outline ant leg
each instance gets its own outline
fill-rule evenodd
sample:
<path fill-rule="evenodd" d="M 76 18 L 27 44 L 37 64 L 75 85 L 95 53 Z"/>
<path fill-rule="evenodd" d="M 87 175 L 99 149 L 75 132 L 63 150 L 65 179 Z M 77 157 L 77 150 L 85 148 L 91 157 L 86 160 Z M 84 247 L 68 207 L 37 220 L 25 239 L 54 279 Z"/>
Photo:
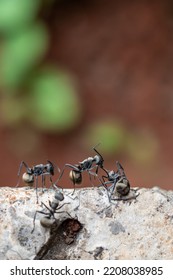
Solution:
<path fill-rule="evenodd" d="M 102 186 L 106 189 L 107 193 L 107 196 L 110 203 L 110 198 L 108 189 L 106 185 L 106 183 L 110 183 L 108 182 L 110 181 L 106 182 L 105 182 L 103 178 L 103 182 L 100 178 L 98 178 L 101 183 L 102 184 L 96 187 L 101 187 Z M 103 176 L 102 175 L 102 177 L 103 177 Z"/>
<path fill-rule="evenodd" d="M 107 170 L 103 167 L 99 165 L 96 165 L 96 174 L 98 174 L 99 166 L 107 175 L 107 177 L 105 176 L 103 177 L 107 178 L 108 178 L 109 174 Z"/>
<path fill-rule="evenodd" d="M 54 183 L 52 184 L 54 185 L 52 185 L 55 190 L 57 191 L 58 189 L 58 192 L 61 188 L 61 192 L 64 193 L 64 189 L 63 188 L 59 186 Z"/>
<path fill-rule="evenodd" d="M 105 181 L 104 177 L 105 178 L 107 179 L 107 177 L 106 176 L 102 176 L 102 181 L 98 176 L 98 178 L 101 183 L 100 185 L 96 186 L 97 187 L 103 187 L 107 190 L 108 189 L 107 184 L 111 184 L 113 182 L 111 181 Z"/>
<path fill-rule="evenodd" d="M 68 214 L 71 219 L 73 217 L 66 211 L 57 211 L 60 209 L 65 205 L 66 205 L 71 203 L 63 203 L 63 204 L 56 209 L 57 210 L 51 211 L 51 214 L 56 221 L 55 215 L 54 217 L 55 212 L 57 214 L 64 213 Z M 51 204 L 51 202 L 49 201 L 50 206 Z M 50 209 L 48 207 L 45 208 Z"/>
<path fill-rule="evenodd" d="M 99 166 L 97 165 L 94 166 L 89 169 L 89 172 L 89 173 L 94 176 L 94 180 L 98 175 L 98 170 Z M 92 169 L 93 169 L 96 168 L 96 171 L 94 172 L 90 172 Z"/>
<path fill-rule="evenodd" d="M 48 172 L 46 172 L 42 175 L 45 177 L 45 175 L 49 175 L 49 179 L 51 183 L 51 186 L 53 189 L 54 185 L 52 179 L 52 175 Z M 46 188 L 45 182 L 45 178 L 44 180 L 44 187 Z"/>
<path fill-rule="evenodd" d="M 89 178 L 93 188 L 95 187 L 92 181 L 92 177 L 91 179 L 92 172 L 89 171 L 88 174 L 89 172 Z"/>
<path fill-rule="evenodd" d="M 33 222 L 33 228 L 31 232 L 31 234 L 34 232 L 35 228 L 35 218 L 36 220 L 37 210 L 34 215 Z"/>
<path fill-rule="evenodd" d="M 109 181 L 105 181 L 104 177 L 105 178 L 107 179 L 107 177 L 106 176 L 102 176 L 102 181 L 98 176 L 99 182 L 100 180 L 101 184 L 95 187 L 102 187 L 102 186 L 107 190 L 108 189 L 107 184 L 111 184 L 113 182 Z"/>
<path fill-rule="evenodd" d="M 65 170 L 65 165 L 60 175 L 56 181 L 55 181 L 54 185 L 56 186 L 56 185 L 62 177 Z"/>
<path fill-rule="evenodd" d="M 109 177 L 109 172 L 103 167 L 99 167 L 108 175 L 103 177 L 107 178 Z"/>
<path fill-rule="evenodd" d="M 49 216 L 49 213 L 45 213 L 44 211 L 39 211 L 37 210 L 34 215 L 33 222 L 33 228 L 31 232 L 31 234 L 34 232 L 35 228 L 35 222 L 37 214 L 38 213 L 40 213 L 46 215 L 48 214 Z"/>
<path fill-rule="evenodd" d="M 52 189 L 54 186 L 52 179 L 52 176 L 50 175 L 49 179 L 50 179 Z"/>
<path fill-rule="evenodd" d="M 95 179 L 96 176 L 99 176 L 95 173 L 90 171 L 91 170 L 94 168 L 90 168 L 92 169 L 88 170 L 90 181 L 92 185 L 92 187 L 95 187 L 93 183 L 92 184 L 92 180 L 91 175 L 93 175 Z"/>
<path fill-rule="evenodd" d="M 53 167 L 56 167 L 57 170 L 60 174 L 60 168 L 54 163 L 53 163 L 49 160 L 46 161 Z M 52 175 L 54 175 L 53 173 Z"/>
<path fill-rule="evenodd" d="M 114 183 L 108 188 L 109 187 L 106 188 L 108 193 L 109 202 L 111 203 L 113 193 L 115 189 L 116 182 L 112 182 Z M 105 182 L 104 184 L 108 183 L 112 183 L 108 181 L 109 182 Z"/>
<path fill-rule="evenodd" d="M 116 160 L 117 169 L 118 167 L 118 172 L 121 176 L 126 178 L 126 176 L 124 170 L 124 169 L 121 164 L 117 161 Z"/>
<path fill-rule="evenodd" d="M 33 228 L 31 232 L 32 234 L 34 232 L 35 228 L 35 221 L 37 213 L 37 210 L 34 215 L 33 222 Z"/>
<path fill-rule="evenodd" d="M 64 205 L 70 204 L 69 201 L 68 203 L 64 203 L 55 210 L 57 210 L 61 209 Z M 56 212 L 55 211 L 55 213 L 56 213 Z"/>
<path fill-rule="evenodd" d="M 118 198 L 114 198 L 110 200 L 117 201 L 122 201 L 120 200 L 125 201 L 127 201 L 132 199 L 136 199 L 139 195 L 139 193 L 135 195 L 130 197 L 124 197 L 122 196 Z"/>
<path fill-rule="evenodd" d="M 36 174 L 35 178 L 36 177 L 35 185 L 36 193 L 36 199 L 37 199 L 36 203 L 38 204 L 38 176 Z"/>
<path fill-rule="evenodd" d="M 51 214 L 52 212 L 52 211 L 45 203 L 41 202 L 41 206 L 44 206 Z M 49 204 L 51 208 L 50 202 L 51 203 L 49 199 Z"/>
<path fill-rule="evenodd" d="M 74 211 L 78 210 L 78 209 L 80 206 L 80 201 L 81 191 L 80 189 L 78 197 L 79 201 L 78 207 L 77 205 L 74 209 Z"/>
<path fill-rule="evenodd" d="M 20 176 L 20 173 L 23 165 L 27 168 L 25 169 L 29 169 L 28 165 L 27 165 L 23 160 L 20 164 L 18 172 L 18 176 Z"/>
<path fill-rule="evenodd" d="M 98 151 L 96 148 L 99 144 L 100 146 L 100 143 L 97 144 L 97 145 L 93 147 L 93 149 L 97 154 L 100 158 L 100 162 L 99 167 L 106 172 L 107 176 L 108 174 L 107 170 L 103 167 L 104 158 L 103 157 Z M 97 174 L 98 171 L 98 167 L 96 172 Z"/>
<path fill-rule="evenodd" d="M 97 177 L 98 175 L 94 172 L 89 171 L 93 169 L 94 168 L 90 169 L 89 169 L 88 173 L 92 175 Z"/>
<path fill-rule="evenodd" d="M 45 186 L 45 178 L 44 174 L 41 174 L 42 186 L 42 193 L 44 193 L 44 190 L 43 190 Z"/>
<path fill-rule="evenodd" d="M 73 217 L 66 211 L 59 211 L 55 212 L 57 211 L 53 212 L 57 214 L 65 213 L 71 218 Z M 56 220 L 55 216 L 54 219 Z"/>
<path fill-rule="evenodd" d="M 65 205 L 70 204 L 71 203 L 63 203 L 62 205 L 57 208 L 54 212 L 54 213 L 58 213 L 56 214 L 61 213 L 67 213 L 72 219 L 72 216 L 66 211 L 57 211 L 60 209 Z"/>
<path fill-rule="evenodd" d="M 100 145 L 102 143 L 97 143 L 99 144 L 96 144 L 93 148 L 94 151 L 103 159 L 102 155 L 96 150 L 96 147 Z"/>
<path fill-rule="evenodd" d="M 18 179 L 18 181 L 15 187 L 19 187 L 20 180 L 20 176 L 21 170 L 23 166 L 23 165 L 27 168 L 25 169 L 29 169 L 28 165 L 23 161 L 22 160 L 19 166 L 18 175 L 17 173 Z"/>
<path fill-rule="evenodd" d="M 96 178 L 98 175 L 97 176 L 98 170 L 98 166 L 94 166 L 95 167 L 90 168 L 88 172 L 89 174 L 91 183 L 92 183 L 91 178 L 91 176 L 92 174 L 95 180 Z M 90 171 L 96 167 L 96 172 L 95 173 Z M 94 186 L 93 183 L 92 185 Z"/>
<path fill-rule="evenodd" d="M 49 175 L 49 179 L 51 183 L 51 186 L 54 187 L 54 185 L 52 179 L 52 175 L 48 172 L 43 172 L 45 173 L 41 174 L 42 178 L 42 188 L 44 186 L 46 188 L 45 182 L 46 180 L 46 175 Z"/>
<path fill-rule="evenodd" d="M 115 189 L 116 184 L 116 180 L 109 188 L 111 196 L 111 198 L 113 194 Z"/>
<path fill-rule="evenodd" d="M 105 181 L 105 179 L 108 179 L 110 177 L 104 175 L 102 176 L 102 180 L 100 179 L 101 182 L 101 181 L 103 186 L 107 189 L 110 188 L 111 186 L 108 187 L 107 185 L 109 184 L 112 184 L 114 182 L 109 180 L 108 181 Z M 102 181 L 103 180 L 103 181 Z"/>
<path fill-rule="evenodd" d="M 78 171 L 78 168 L 77 167 L 70 164 L 65 164 L 61 173 L 58 179 L 56 180 L 54 184 L 56 185 L 62 177 L 64 173 L 66 167 L 69 167 L 75 170 L 76 171 Z"/>
<path fill-rule="evenodd" d="M 75 183 L 73 183 L 74 189 L 73 187 L 73 191 L 71 195 L 73 196 L 75 192 L 76 188 L 76 187 Z"/>
<path fill-rule="evenodd" d="M 100 166 L 96 165 L 96 172 L 95 170 L 96 175 L 98 175 L 98 171 L 99 167 Z M 94 176 L 94 178 L 95 178 L 95 177 Z"/>
<path fill-rule="evenodd" d="M 49 199 L 49 204 L 50 208 L 46 205 L 47 204 L 42 203 L 42 205 L 44 205 L 46 209 L 50 211 L 52 213 L 56 211 L 57 210 L 61 209 L 64 205 L 71 204 L 68 202 L 69 203 L 64 203 L 60 206 L 56 208 L 55 211 L 54 211 L 50 210 L 52 209 L 49 209 L 52 208 L 52 203 Z"/>

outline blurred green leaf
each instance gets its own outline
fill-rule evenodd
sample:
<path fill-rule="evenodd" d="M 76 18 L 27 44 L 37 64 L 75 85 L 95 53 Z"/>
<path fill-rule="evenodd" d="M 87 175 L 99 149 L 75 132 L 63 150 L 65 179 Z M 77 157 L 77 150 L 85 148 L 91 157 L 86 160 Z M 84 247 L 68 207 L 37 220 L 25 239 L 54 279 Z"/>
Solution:
<path fill-rule="evenodd" d="M 126 139 L 126 151 L 129 156 L 137 162 L 141 164 L 141 163 L 145 163 L 144 164 L 152 162 L 152 161 L 156 155 L 156 154 L 158 150 L 158 142 L 156 138 L 153 134 L 149 133 L 149 131 L 140 131 L 133 133 L 129 133 Z"/>
<path fill-rule="evenodd" d="M 10 38 L 4 42 L 3 49 L 1 53 L 0 68 L 1 79 L 1 83 L 5 86 L 10 87 L 16 87 L 20 85 L 29 73 L 33 66 L 37 64 L 41 59 L 45 53 L 47 46 L 48 40 L 46 31 L 43 25 L 39 24 L 36 24 Z"/>
<path fill-rule="evenodd" d="M 0 0 L 0 32 L 7 33 L 18 30 L 21 28 L 23 28 L 35 18 L 37 12 L 40 5 L 40 0 Z"/>
<path fill-rule="evenodd" d="M 32 106 L 31 111 L 33 112 L 29 117 L 33 124 L 43 130 L 48 131 L 65 131 L 73 127 L 80 121 L 81 113 L 81 105 L 75 91 L 74 86 L 67 75 L 54 69 L 46 69 L 39 74 L 35 79 L 32 85 L 31 90 L 31 102 Z"/>
<path fill-rule="evenodd" d="M 97 123 L 92 125 L 87 132 L 87 138 L 89 143 L 93 143 L 94 145 L 98 143 L 101 143 L 102 145 L 102 150 L 106 153 L 108 154 L 112 154 L 112 152 L 116 152 L 117 153 L 121 151 L 123 147 L 124 143 L 125 131 L 122 125 L 118 123 L 114 122 L 107 122 L 103 121 L 105 122 Z"/>

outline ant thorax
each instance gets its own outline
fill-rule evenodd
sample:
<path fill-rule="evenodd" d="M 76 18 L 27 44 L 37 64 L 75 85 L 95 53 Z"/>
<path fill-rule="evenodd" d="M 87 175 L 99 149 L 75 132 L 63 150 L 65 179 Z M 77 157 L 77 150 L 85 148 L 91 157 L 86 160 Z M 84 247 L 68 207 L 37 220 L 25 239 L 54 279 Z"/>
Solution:
<path fill-rule="evenodd" d="M 57 210 L 56 209 L 59 205 L 59 200 L 55 199 L 54 198 L 52 202 L 50 202 L 50 206 L 53 210 Z"/>
<path fill-rule="evenodd" d="M 46 172 L 51 173 L 49 174 L 54 175 L 54 169 L 53 165 L 49 164 L 46 164 L 44 167 Z"/>
<path fill-rule="evenodd" d="M 39 175 L 43 174 L 43 172 L 45 165 L 41 164 L 37 165 L 33 167 L 33 171 L 34 175 L 40 176 Z"/>
<path fill-rule="evenodd" d="M 92 166 L 92 164 L 94 160 L 92 157 L 88 157 L 88 158 L 84 160 L 81 162 L 79 162 L 81 166 L 81 169 L 86 170 L 91 168 Z"/>

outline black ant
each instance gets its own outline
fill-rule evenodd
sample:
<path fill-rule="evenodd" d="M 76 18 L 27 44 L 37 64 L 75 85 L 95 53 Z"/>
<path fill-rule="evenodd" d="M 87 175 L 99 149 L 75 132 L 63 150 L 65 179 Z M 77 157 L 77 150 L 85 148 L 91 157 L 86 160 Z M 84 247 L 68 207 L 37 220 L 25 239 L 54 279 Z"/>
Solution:
<path fill-rule="evenodd" d="M 113 170 L 109 171 L 105 170 L 107 174 L 107 176 L 102 176 L 103 182 L 100 180 L 101 181 L 103 186 L 108 190 L 108 193 L 109 201 L 114 200 L 129 200 L 137 197 L 138 195 L 133 196 L 129 197 L 124 197 L 127 196 L 129 194 L 130 190 L 130 183 L 126 176 L 123 168 L 121 164 L 117 161 L 116 162 L 117 168 L 117 172 L 116 172 Z M 115 190 L 119 197 L 115 198 L 111 198 Z M 109 181 L 105 181 L 105 177 L 107 180 Z M 107 185 L 109 185 L 110 184 L 109 188 Z"/>
<path fill-rule="evenodd" d="M 55 183 L 56 186 L 56 184 L 61 178 L 62 177 L 66 167 L 72 168 L 72 169 L 69 174 L 69 176 L 75 187 L 76 184 L 81 184 L 82 182 L 82 172 L 87 171 L 89 174 L 90 181 L 92 182 L 91 179 L 91 175 L 95 176 L 93 177 L 97 176 L 98 172 L 99 167 L 100 168 L 106 172 L 106 171 L 103 166 L 104 160 L 101 154 L 96 150 L 96 146 L 100 145 L 98 143 L 93 149 L 96 153 L 97 154 L 93 157 L 89 157 L 81 162 L 78 163 L 80 164 L 71 165 L 73 164 L 65 164 L 61 174 L 60 175 L 58 179 Z M 93 172 L 91 171 L 95 168 L 96 168 L 95 172 Z"/>
<path fill-rule="evenodd" d="M 35 222 L 37 214 L 38 213 L 44 214 L 44 216 L 45 217 L 41 218 L 40 222 L 42 226 L 47 228 L 51 227 L 54 222 L 55 220 L 56 222 L 55 213 L 67 213 L 71 218 L 71 215 L 66 211 L 57 211 L 60 209 L 65 205 L 70 203 L 65 203 L 60 206 L 59 207 L 59 203 L 63 200 L 64 200 L 64 196 L 62 192 L 60 191 L 56 191 L 55 194 L 54 198 L 52 202 L 49 199 L 49 208 L 45 203 L 41 202 L 41 206 L 45 207 L 46 208 L 44 209 L 48 211 L 41 211 L 37 210 L 35 213 L 33 220 L 33 228 L 31 232 L 32 233 L 34 232 L 35 228 Z"/>
<path fill-rule="evenodd" d="M 54 165 L 51 161 L 47 160 L 47 164 L 40 164 L 36 165 L 31 168 L 23 161 L 20 164 L 18 174 L 18 178 L 20 175 L 23 164 L 26 169 L 26 171 L 23 175 L 22 178 L 25 183 L 27 183 L 27 185 L 33 186 L 34 180 L 34 176 L 36 179 L 35 186 L 36 190 L 37 202 L 38 204 L 38 196 L 37 192 L 38 184 L 38 176 L 41 176 L 42 180 L 42 189 L 45 184 L 45 176 L 49 174 L 49 178 L 52 185 L 53 186 L 52 176 L 54 175 Z M 19 185 L 19 183 L 20 177 L 16 186 L 17 188 Z M 57 168 L 60 173 L 60 170 L 57 166 Z"/>

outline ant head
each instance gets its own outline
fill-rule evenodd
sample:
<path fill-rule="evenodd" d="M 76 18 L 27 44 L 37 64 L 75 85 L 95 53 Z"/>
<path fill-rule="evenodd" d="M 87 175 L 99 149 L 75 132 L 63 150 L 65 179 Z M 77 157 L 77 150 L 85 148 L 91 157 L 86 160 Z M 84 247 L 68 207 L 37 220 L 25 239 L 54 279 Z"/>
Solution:
<path fill-rule="evenodd" d="M 104 161 L 102 157 L 98 155 L 95 155 L 94 158 L 95 163 L 101 166 L 103 166 L 103 161 Z"/>
<path fill-rule="evenodd" d="M 70 178 L 74 185 L 75 184 L 81 184 L 82 180 L 82 176 L 81 172 L 75 170 L 71 170 L 69 174 L 69 176 Z"/>
<path fill-rule="evenodd" d="M 64 196 L 62 192 L 60 191 L 56 191 L 55 196 L 54 196 L 56 200 L 60 201 L 64 200 Z"/>
<path fill-rule="evenodd" d="M 47 172 L 48 172 L 52 175 L 54 175 L 54 167 L 53 163 L 48 160 L 47 159 L 48 164 L 46 166 Z"/>
<path fill-rule="evenodd" d="M 113 176 L 117 173 L 113 170 L 112 170 L 108 172 L 110 178 L 111 177 L 115 177 Z"/>

